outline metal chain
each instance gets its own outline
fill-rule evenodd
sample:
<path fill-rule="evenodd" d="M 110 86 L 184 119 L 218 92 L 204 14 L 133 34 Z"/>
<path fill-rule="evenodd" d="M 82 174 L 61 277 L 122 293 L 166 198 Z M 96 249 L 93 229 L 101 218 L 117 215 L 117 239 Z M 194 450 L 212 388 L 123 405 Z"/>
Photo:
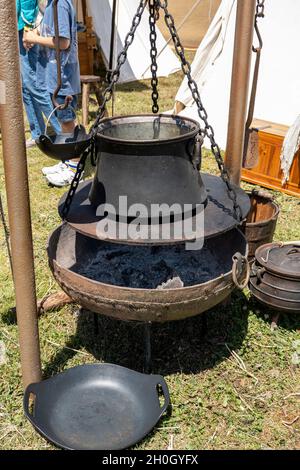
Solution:
<path fill-rule="evenodd" d="M 260 18 L 259 17 L 263 18 L 264 16 L 265 0 L 257 0 L 256 11 L 256 18 Z"/>
<path fill-rule="evenodd" d="M 116 68 L 111 72 L 109 85 L 105 90 L 103 94 L 103 101 L 97 113 L 96 119 L 90 130 L 91 139 L 91 143 L 88 149 L 83 153 L 77 166 L 77 169 L 69 189 L 61 214 L 63 220 L 67 217 L 75 194 L 83 174 L 88 156 L 90 155 L 92 164 L 96 165 L 96 134 L 99 123 L 104 115 L 107 102 L 109 102 L 112 97 L 114 88 L 120 77 L 120 70 L 126 61 L 128 49 L 133 42 L 136 30 L 140 22 L 148 0 L 141 0 L 132 22 L 131 28 L 124 41 L 124 47 L 118 56 Z"/>
<path fill-rule="evenodd" d="M 150 16 L 149 14 L 150 36 L 150 42 L 151 46 L 150 53 L 151 63 L 151 67 L 152 79 L 151 77 L 152 97 L 153 104 L 152 107 L 152 111 L 155 115 L 159 110 L 158 100 L 159 96 L 158 91 L 158 83 L 157 72 L 158 68 L 157 63 L 157 57 L 158 53 L 156 44 L 157 40 L 156 25 L 156 19 L 158 15 L 157 0 L 149 0 L 149 8 Z"/>
<path fill-rule="evenodd" d="M 104 91 L 103 96 L 103 101 L 97 113 L 96 119 L 93 125 L 90 130 L 91 135 L 95 135 L 99 124 L 104 115 L 107 102 L 109 102 L 112 97 L 113 91 L 115 85 L 118 81 L 120 76 L 120 70 L 126 61 L 127 57 L 128 50 L 134 39 L 135 34 L 136 30 L 139 25 L 145 8 L 148 0 L 141 0 L 138 7 L 136 14 L 134 16 L 130 30 L 126 37 L 124 42 L 124 46 L 122 50 L 118 55 L 116 68 L 111 72 L 110 82 L 108 86 Z"/>
<path fill-rule="evenodd" d="M 197 84 L 191 74 L 191 64 L 186 60 L 184 48 L 181 42 L 177 32 L 173 16 L 168 12 L 168 0 L 157 0 L 160 7 L 164 10 L 165 16 L 165 22 L 168 28 L 172 38 L 176 52 L 181 61 L 181 66 L 183 73 L 187 78 L 189 88 L 198 110 L 198 114 L 204 125 L 204 129 L 200 130 L 203 136 L 207 136 L 210 141 L 211 149 L 217 163 L 222 179 L 226 185 L 228 195 L 233 204 L 234 216 L 238 221 L 242 221 L 242 212 L 237 200 L 237 196 L 236 191 L 230 180 L 229 174 L 226 168 L 222 157 L 220 148 L 216 142 L 213 128 L 208 121 L 208 115 L 202 103 Z"/>
<path fill-rule="evenodd" d="M 93 141 L 88 149 L 84 151 L 78 163 L 76 172 L 72 181 L 66 198 L 63 207 L 61 215 L 63 220 L 65 220 L 69 212 L 70 208 L 72 204 L 73 198 L 75 194 L 81 179 L 82 175 L 84 171 L 87 158 L 92 152 L 94 147 L 94 141 Z"/>

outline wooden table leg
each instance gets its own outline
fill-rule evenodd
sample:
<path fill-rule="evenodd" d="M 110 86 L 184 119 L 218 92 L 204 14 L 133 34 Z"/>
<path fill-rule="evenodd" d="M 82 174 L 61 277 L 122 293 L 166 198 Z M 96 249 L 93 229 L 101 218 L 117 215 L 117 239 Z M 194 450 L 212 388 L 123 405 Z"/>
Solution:
<path fill-rule="evenodd" d="M 82 86 L 82 115 L 83 125 L 86 129 L 88 127 L 89 117 L 89 100 L 90 88 L 90 84 L 88 83 L 83 83 Z"/>

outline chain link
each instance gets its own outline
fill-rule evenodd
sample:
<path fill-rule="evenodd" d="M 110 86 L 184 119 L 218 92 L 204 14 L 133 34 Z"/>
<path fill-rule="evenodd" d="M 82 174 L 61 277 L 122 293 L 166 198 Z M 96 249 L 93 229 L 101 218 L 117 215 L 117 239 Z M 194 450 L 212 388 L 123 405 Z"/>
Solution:
<path fill-rule="evenodd" d="M 191 65 L 186 59 L 184 50 L 177 32 L 173 16 L 168 12 L 168 0 L 141 0 L 132 22 L 131 28 L 124 41 L 124 47 L 118 56 L 116 69 L 111 73 L 111 79 L 109 84 L 103 94 L 103 101 L 97 113 L 96 119 L 90 130 L 91 140 L 91 145 L 83 154 L 78 164 L 77 170 L 71 185 L 62 210 L 62 218 L 65 219 L 70 209 L 74 195 L 81 179 L 87 158 L 90 154 L 92 159 L 95 163 L 95 141 L 98 125 L 104 115 L 107 102 L 112 98 L 113 90 L 120 77 L 120 69 L 126 61 L 128 49 L 133 42 L 136 30 L 140 23 L 146 5 L 149 1 L 150 19 L 149 18 L 150 29 L 151 55 L 152 86 L 153 112 L 156 113 L 159 109 L 157 101 L 158 97 L 157 87 L 158 83 L 157 76 L 157 66 L 156 31 L 155 24 L 159 16 L 159 8 L 163 9 L 165 16 L 165 22 L 171 34 L 175 49 L 181 61 L 181 67 L 184 74 L 187 78 L 189 87 L 193 98 L 197 106 L 199 116 L 204 124 L 204 129 L 201 129 L 202 137 L 206 136 L 210 139 L 211 149 L 217 163 L 222 179 L 226 185 L 229 198 L 233 201 L 234 217 L 240 222 L 242 218 L 242 212 L 237 200 L 236 190 L 231 183 L 229 175 L 224 163 L 219 146 L 215 140 L 214 131 L 212 127 L 208 122 L 208 115 L 202 103 L 197 84 L 191 74 Z M 257 0 L 257 15 L 262 16 L 264 13 L 264 0 Z"/>
<path fill-rule="evenodd" d="M 152 95 L 152 100 L 153 104 L 152 107 L 152 111 L 155 115 L 159 110 L 158 100 L 159 96 L 158 91 L 158 83 L 157 72 L 158 68 L 157 63 L 157 48 L 156 44 L 157 40 L 156 25 L 156 20 L 158 15 L 157 0 L 149 0 L 149 10 L 150 40 L 151 50 L 150 48 L 151 68 L 152 77 L 151 79 Z"/>
<path fill-rule="evenodd" d="M 126 62 L 128 49 L 133 42 L 135 33 L 137 28 L 140 23 L 142 16 L 148 0 L 141 0 L 136 13 L 133 19 L 130 30 L 125 39 L 124 43 L 124 47 L 118 56 L 116 68 L 111 72 L 109 85 L 108 85 L 103 94 L 103 100 L 97 114 L 96 119 L 90 130 L 91 143 L 88 149 L 83 153 L 77 166 L 77 169 L 69 189 L 62 211 L 62 215 L 63 221 L 67 217 L 75 194 L 83 174 L 88 156 L 90 155 L 92 164 L 96 165 L 96 134 L 99 123 L 104 116 L 106 105 L 112 97 L 114 86 L 118 82 L 120 75 L 120 70 L 124 63 Z"/>
<path fill-rule="evenodd" d="M 147 4 L 148 0 L 141 0 L 138 7 L 136 14 L 134 16 L 130 30 L 126 37 L 124 42 L 124 46 L 122 50 L 118 55 L 116 68 L 111 72 L 110 82 L 108 86 L 104 91 L 103 96 L 103 101 L 97 113 L 96 119 L 90 131 L 92 135 L 96 134 L 99 123 L 103 117 L 105 112 L 106 105 L 112 97 L 113 91 L 115 85 L 118 81 L 120 76 L 120 70 L 126 61 L 127 57 L 128 50 L 134 39 L 135 34 L 136 30 L 139 25 L 141 21 L 142 15 Z"/>
<path fill-rule="evenodd" d="M 65 220 L 69 212 L 75 194 L 83 174 L 87 158 L 90 154 L 92 150 L 94 144 L 90 144 L 92 145 L 86 150 L 85 150 L 80 159 L 77 166 L 76 172 L 72 181 L 66 198 L 63 207 L 61 214 L 63 220 Z"/>
<path fill-rule="evenodd" d="M 265 0 L 257 0 L 256 9 L 256 18 L 264 18 L 264 12 L 265 4 Z"/>
<path fill-rule="evenodd" d="M 204 129 L 201 129 L 202 137 L 206 136 L 210 141 L 211 149 L 217 163 L 222 179 L 226 185 L 228 195 L 233 204 L 234 216 L 238 221 L 242 221 L 242 212 L 237 200 L 237 195 L 234 186 L 231 184 L 229 174 L 226 168 L 222 157 L 220 148 L 216 142 L 213 128 L 208 121 L 208 115 L 202 103 L 198 87 L 196 82 L 192 77 L 191 65 L 186 59 L 183 45 L 182 45 L 176 29 L 174 19 L 168 10 L 168 0 L 158 0 L 160 7 L 164 10 L 165 16 L 165 22 L 171 34 L 176 52 L 181 61 L 181 67 L 184 74 L 187 78 L 189 88 L 193 98 L 197 106 L 198 114 L 204 125 Z"/>

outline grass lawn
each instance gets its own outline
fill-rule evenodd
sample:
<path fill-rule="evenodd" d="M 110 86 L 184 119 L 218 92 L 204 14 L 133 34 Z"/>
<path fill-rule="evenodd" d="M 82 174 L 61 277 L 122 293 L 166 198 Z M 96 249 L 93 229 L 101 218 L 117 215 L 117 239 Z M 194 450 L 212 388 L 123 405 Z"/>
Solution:
<path fill-rule="evenodd" d="M 153 370 L 164 375 L 169 385 L 172 402 L 172 413 L 158 424 L 158 428 L 135 448 L 140 449 L 167 449 L 171 440 L 175 449 L 300 449 L 300 316 L 282 314 L 278 329 L 271 331 L 270 320 L 272 313 L 249 298 L 249 292 L 235 293 L 230 306 L 212 309 L 208 315 L 208 333 L 201 335 L 201 317 L 153 327 Z M 46 314 L 39 321 L 43 373 L 45 378 L 78 364 L 100 361 L 111 362 L 141 370 L 143 365 L 143 337 L 141 327 L 100 317 L 99 336 L 94 334 L 92 313 L 78 313 L 78 306 L 68 306 L 59 311 Z M 14 295 L 2 227 L 0 227 L 0 338 L 2 351 L 0 359 L 0 449 L 50 449 L 54 448 L 35 432 L 23 414 L 17 324 L 11 309 L 14 305 Z M 47 187 L 41 175 L 41 167 L 54 163 L 34 148 L 28 152 L 37 290 L 39 298 L 58 289 L 47 265 L 45 246 L 48 235 L 60 222 L 57 212 L 57 200 L 66 191 Z M 300 237 L 300 200 L 275 192 L 276 200 L 281 204 L 281 213 L 275 236 L 277 240 L 294 240 Z M 120 86 L 116 101 L 116 112 L 122 114 L 150 112 L 149 82 Z M 181 74 L 160 81 L 161 110 L 171 109 L 173 98 L 181 80 Z M 216 172 L 216 166 L 208 152 L 203 165 L 206 171 Z M 0 163 L 0 184 L 2 197 L 4 194 L 4 178 L 1 158 Z"/>

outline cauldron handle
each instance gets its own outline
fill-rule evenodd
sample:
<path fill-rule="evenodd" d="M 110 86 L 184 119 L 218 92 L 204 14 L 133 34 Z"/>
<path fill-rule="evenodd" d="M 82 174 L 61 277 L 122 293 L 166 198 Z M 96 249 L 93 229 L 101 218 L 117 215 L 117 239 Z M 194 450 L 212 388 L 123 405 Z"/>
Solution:
<path fill-rule="evenodd" d="M 260 283 L 263 282 L 263 275 L 266 271 L 267 270 L 263 267 L 259 267 L 257 270 L 256 274 L 257 278 Z"/>
<path fill-rule="evenodd" d="M 204 139 L 200 132 L 198 133 L 192 142 L 188 143 L 187 150 L 194 168 L 200 171 L 201 167 L 202 157 L 202 147 Z M 192 151 L 190 148 L 190 144 L 193 144 Z"/>
<path fill-rule="evenodd" d="M 247 287 L 248 284 L 250 279 L 250 265 L 247 258 L 240 253 L 238 251 L 232 258 L 233 262 L 232 271 L 232 275 L 233 281 L 236 287 L 242 290 Z M 246 272 L 245 276 L 244 281 L 240 282 L 238 278 L 242 275 L 244 270 L 244 266 L 246 266 Z"/>
<path fill-rule="evenodd" d="M 53 109 L 47 119 L 45 126 L 45 130 L 44 135 L 47 136 L 47 129 L 51 118 L 55 112 L 59 109 L 61 109 L 61 105 L 59 105 L 54 108 Z M 76 115 L 76 112 L 74 108 L 70 104 L 69 106 L 73 111 L 76 117 L 79 124 L 80 127 L 81 125 L 81 123 Z"/>
<path fill-rule="evenodd" d="M 291 248 L 287 253 L 287 255 L 298 254 L 300 253 L 300 248 L 298 247 L 293 247 L 295 248 Z"/>
<path fill-rule="evenodd" d="M 26 417 L 33 423 L 31 424 L 35 424 L 35 409 L 38 391 L 39 389 L 39 383 L 33 383 L 29 385 L 28 385 L 24 393 L 23 404 L 24 410 Z M 33 412 L 31 412 L 30 407 L 30 397 L 34 395 L 34 405 Z"/>
<path fill-rule="evenodd" d="M 162 390 L 164 398 L 164 402 L 160 407 L 160 416 L 161 416 L 165 413 L 168 408 L 170 404 L 170 397 L 168 387 L 165 381 L 162 376 L 158 375 L 153 375 L 149 377 L 151 377 L 151 381 L 153 381 L 155 386 L 156 391 L 158 394 L 157 389 L 157 387 L 160 386 Z"/>

